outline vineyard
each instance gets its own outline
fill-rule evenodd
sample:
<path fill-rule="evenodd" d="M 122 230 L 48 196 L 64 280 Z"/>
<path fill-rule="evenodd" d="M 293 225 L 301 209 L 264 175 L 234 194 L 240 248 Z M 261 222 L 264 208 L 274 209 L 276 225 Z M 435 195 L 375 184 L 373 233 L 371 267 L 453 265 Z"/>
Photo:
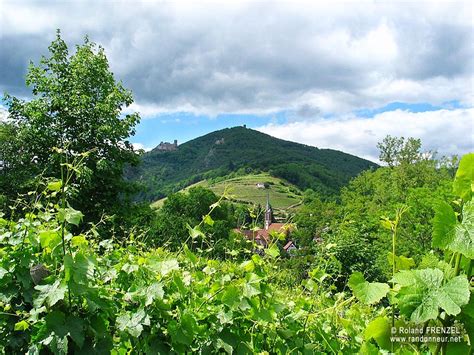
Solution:
<path fill-rule="evenodd" d="M 443 255 L 435 253 L 421 265 L 415 266 L 413 260 L 397 255 L 397 227 L 406 209 L 398 209 L 395 220 L 385 219 L 381 222 L 392 234 L 391 266 L 393 274 L 388 283 L 368 282 L 360 272 L 352 274 L 345 289 L 338 292 L 331 284 L 331 275 L 326 272 L 324 260 L 330 260 L 332 245 L 321 245 L 320 266 L 311 270 L 302 284 L 292 288 L 285 287 L 279 275 L 280 252 L 276 242 L 262 252 L 253 253 L 254 246 L 244 246 L 239 250 L 227 250 L 230 259 L 214 260 L 207 256 L 208 250 L 196 247 L 192 240 L 206 237 L 201 231 L 202 224 L 214 224 L 210 214 L 203 217 L 203 223 L 191 229 L 188 239 L 177 252 L 169 252 L 165 248 L 149 249 L 131 234 L 127 240 L 100 239 L 95 224 L 80 234 L 73 233 L 84 215 L 67 204 L 68 184 L 78 169 L 72 164 L 63 164 L 64 179 L 44 181 L 40 190 L 29 194 L 30 202 L 19 201 L 12 208 L 12 218 L 0 220 L 0 353 L 59 354 L 75 353 L 117 354 L 136 353 L 155 354 L 186 353 L 357 353 L 375 354 L 380 351 L 400 353 L 469 353 L 473 334 L 473 306 L 468 275 L 472 275 L 474 207 L 472 185 L 474 170 L 474 154 L 462 158 L 453 185 L 456 201 L 436 206 L 432 247 L 445 251 Z M 391 338 L 402 329 L 417 329 L 424 334 L 433 327 L 454 329 L 460 341 L 398 341 Z M 232 256 L 244 253 L 244 262 L 232 262 Z"/>

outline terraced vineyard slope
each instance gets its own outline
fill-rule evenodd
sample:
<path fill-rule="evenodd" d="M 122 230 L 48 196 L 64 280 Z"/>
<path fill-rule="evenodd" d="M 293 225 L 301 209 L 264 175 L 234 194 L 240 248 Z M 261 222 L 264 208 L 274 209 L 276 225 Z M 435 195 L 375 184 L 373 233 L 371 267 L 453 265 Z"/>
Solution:
<path fill-rule="evenodd" d="M 180 191 L 185 191 L 194 186 L 200 186 L 208 188 L 218 195 L 222 195 L 225 191 L 229 194 L 233 202 L 242 203 L 250 205 L 259 205 L 264 206 L 268 195 L 276 216 L 285 216 L 290 212 L 295 210 L 302 204 L 302 192 L 295 186 L 282 179 L 274 177 L 267 173 L 262 173 L 258 174 L 251 174 L 234 177 L 226 177 L 209 180 L 203 180 Z M 166 198 L 162 198 L 151 205 L 156 208 L 161 207 Z"/>

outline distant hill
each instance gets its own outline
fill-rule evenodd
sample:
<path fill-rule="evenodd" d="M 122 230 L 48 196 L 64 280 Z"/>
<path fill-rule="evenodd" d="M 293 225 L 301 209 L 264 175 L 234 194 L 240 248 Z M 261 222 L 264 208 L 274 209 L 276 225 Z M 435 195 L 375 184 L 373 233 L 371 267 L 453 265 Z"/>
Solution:
<path fill-rule="evenodd" d="M 144 154 L 140 166 L 129 170 L 126 174 L 127 178 L 141 182 L 146 190 L 139 195 L 140 199 L 155 201 L 181 189 L 202 180 L 225 176 L 232 172 L 239 172 L 241 176 L 246 173 L 265 172 L 288 181 L 302 190 L 310 188 L 324 195 L 333 195 L 353 177 L 364 170 L 377 167 L 375 163 L 335 150 L 318 148 L 275 138 L 263 133 L 243 127 L 234 127 L 213 132 L 180 145 L 175 150 L 163 150 L 158 147 Z"/>

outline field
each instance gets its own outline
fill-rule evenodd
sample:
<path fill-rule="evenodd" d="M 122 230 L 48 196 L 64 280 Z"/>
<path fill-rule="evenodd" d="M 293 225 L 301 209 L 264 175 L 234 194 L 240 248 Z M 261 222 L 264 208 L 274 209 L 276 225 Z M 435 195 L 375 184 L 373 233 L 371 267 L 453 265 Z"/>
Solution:
<path fill-rule="evenodd" d="M 251 174 L 223 180 L 221 181 L 209 181 L 205 180 L 192 185 L 183 190 L 184 191 L 196 186 L 202 186 L 210 189 L 219 196 L 226 190 L 232 201 L 244 203 L 266 205 L 267 193 L 272 206 L 276 212 L 296 208 L 301 204 L 302 198 L 302 194 L 299 189 L 281 179 L 273 177 L 266 173 Z M 153 203 L 152 207 L 157 208 L 161 207 L 165 199 L 161 199 Z M 257 188 L 258 183 L 266 184 L 267 188 Z"/>

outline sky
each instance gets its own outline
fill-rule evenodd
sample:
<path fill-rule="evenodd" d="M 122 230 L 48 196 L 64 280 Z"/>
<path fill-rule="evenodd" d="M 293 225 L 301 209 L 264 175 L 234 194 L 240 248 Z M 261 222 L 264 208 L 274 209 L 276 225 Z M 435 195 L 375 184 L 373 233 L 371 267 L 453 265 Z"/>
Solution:
<path fill-rule="evenodd" d="M 181 143 L 217 129 L 245 124 L 249 127 L 276 137 L 319 147 L 337 149 L 378 162 L 377 144 L 387 135 L 421 138 L 425 150 L 437 151 L 439 155 L 463 154 L 474 150 L 474 9 L 471 2 L 345 1 L 318 2 L 298 1 L 193 1 L 52 1 L 0 0 L 0 91 L 27 99 L 31 99 L 31 90 L 25 85 L 24 78 L 30 60 L 37 63 L 53 39 L 58 27 L 70 47 L 82 43 L 84 35 L 104 47 L 114 76 L 133 92 L 135 103 L 126 110 L 140 112 L 142 119 L 132 140 L 137 148 L 151 149 L 162 141 L 177 140 Z M 8 114 L 0 104 L 0 119 Z"/>

